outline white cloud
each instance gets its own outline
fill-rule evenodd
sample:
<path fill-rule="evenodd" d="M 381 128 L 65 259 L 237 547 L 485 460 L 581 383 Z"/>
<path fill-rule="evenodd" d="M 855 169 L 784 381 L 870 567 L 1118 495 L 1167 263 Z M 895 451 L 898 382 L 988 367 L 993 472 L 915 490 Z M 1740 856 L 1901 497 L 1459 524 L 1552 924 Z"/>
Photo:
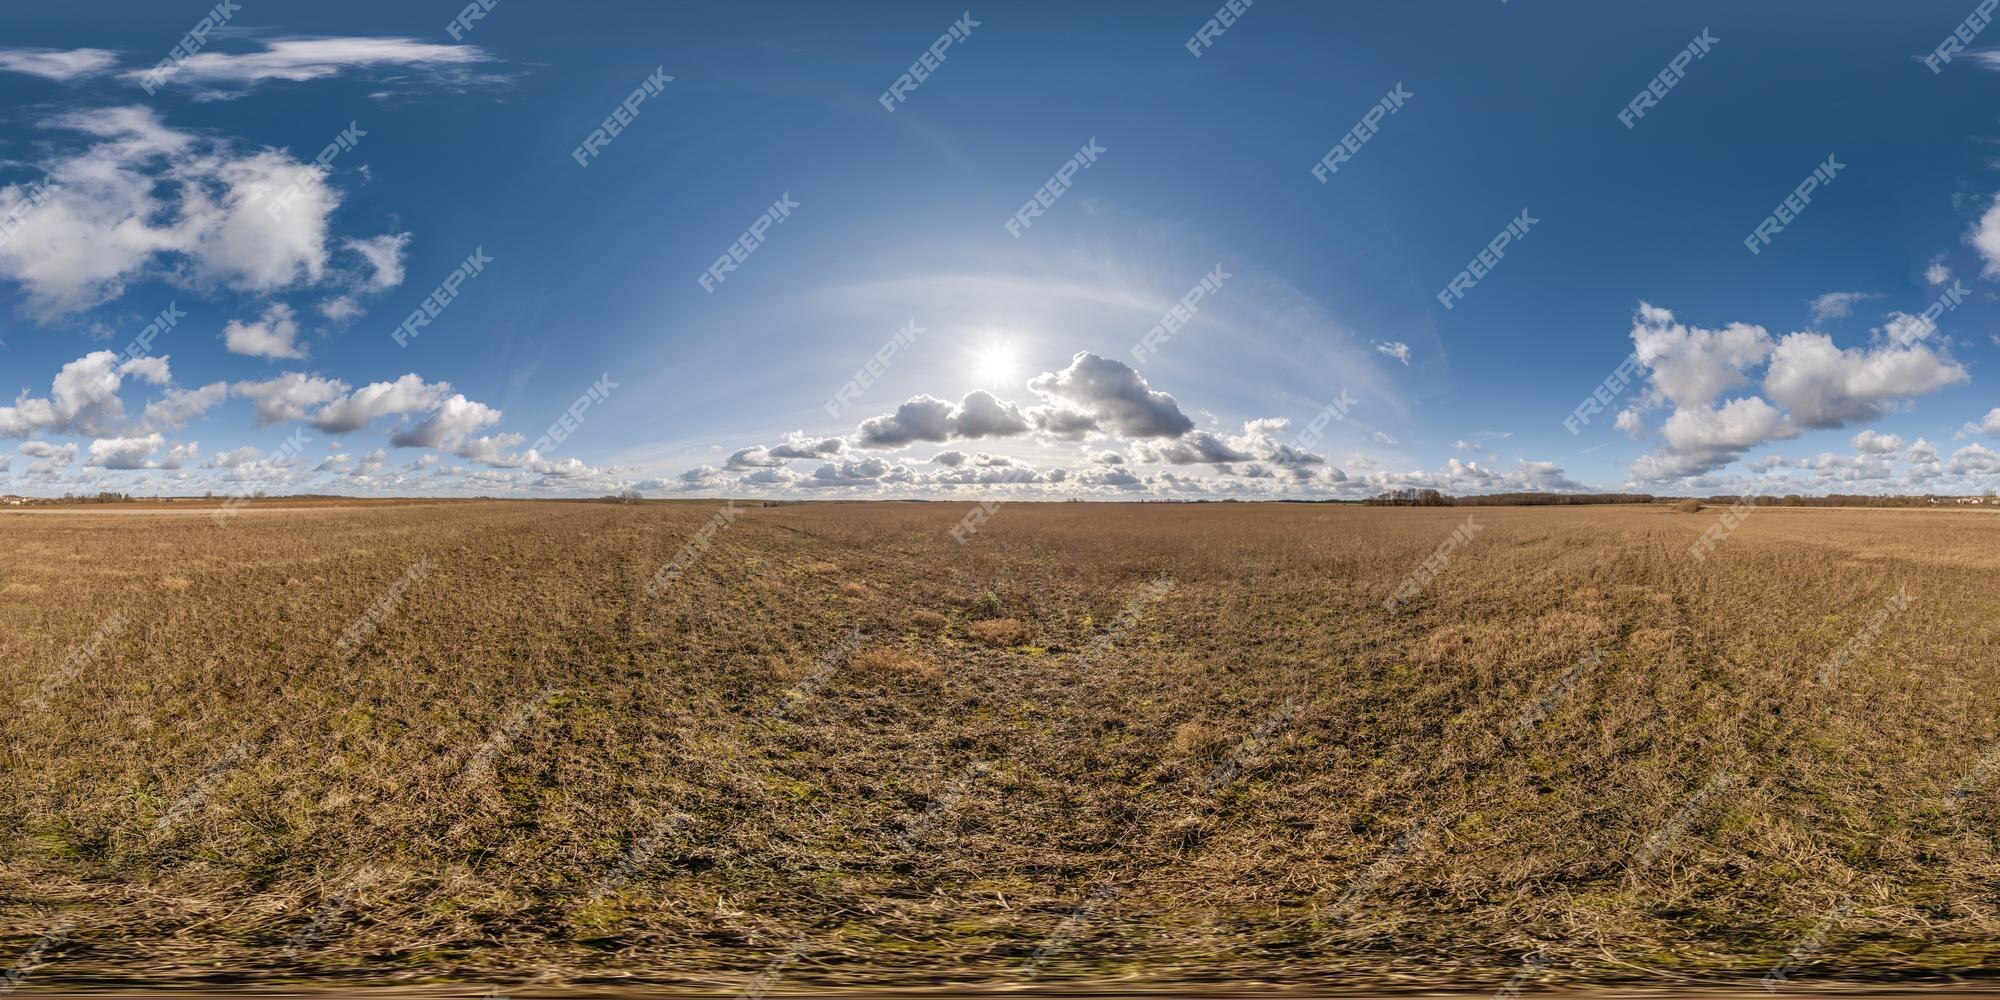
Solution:
<path fill-rule="evenodd" d="M 302 359 L 305 355 L 296 344 L 298 329 L 291 307 L 282 303 L 274 303 L 267 307 L 257 322 L 232 320 L 226 324 L 223 333 L 226 349 L 232 353 L 268 359 Z"/>
<path fill-rule="evenodd" d="M 966 394 L 958 405 L 929 395 L 919 395 L 905 402 L 893 413 L 866 419 L 856 430 L 856 443 L 860 448 L 895 449 L 920 441 L 937 443 L 955 439 L 1003 436 L 1025 433 L 1029 427 L 1027 419 L 1015 404 L 1002 402 L 983 389 Z"/>
<path fill-rule="evenodd" d="M 1376 351 L 1398 360 L 1406 367 L 1410 365 L 1411 350 L 1408 344 L 1401 342 L 1376 342 L 1374 346 Z"/>
<path fill-rule="evenodd" d="M 847 445 L 845 439 L 838 437 L 828 437 L 810 440 L 801 432 L 793 432 L 779 445 L 768 450 L 771 455 L 780 459 L 799 459 L 822 458 L 841 454 Z"/>
<path fill-rule="evenodd" d="M 1643 481 L 1700 474 L 1728 464 L 1763 441 L 1796 435 L 1781 413 L 1760 397 L 1750 396 L 1728 402 L 1719 407 L 1678 408 L 1660 429 L 1664 447 L 1657 453 L 1641 457 L 1633 465 L 1634 474 Z"/>
<path fill-rule="evenodd" d="M 113 67 L 117 61 L 116 53 L 106 49 L 84 48 L 65 50 L 42 48 L 17 47 L 0 49 L 0 71 L 4 71 L 34 75 L 61 82 L 101 75 Z"/>
<path fill-rule="evenodd" d="M 95 351 L 64 365 L 52 379 L 49 398 L 30 398 L 24 393 L 10 406 L 0 406 L 0 437 L 24 437 L 44 431 L 99 436 L 118 432 L 125 421 L 125 411 L 119 393 L 127 377 L 162 385 L 171 380 L 167 357 L 139 356 L 121 362 L 116 352 Z"/>
<path fill-rule="evenodd" d="M 1931 261 L 1925 271 L 1925 279 L 1931 286 L 1940 286 L 1949 282 L 1952 278 L 1952 271 L 1943 261 L 1943 257 L 1939 256 Z"/>
<path fill-rule="evenodd" d="M 1980 423 L 1967 423 L 1964 428 L 1964 433 L 1982 433 L 1992 436 L 2000 437 L 2000 407 L 1996 407 L 1988 412 Z"/>
<path fill-rule="evenodd" d="M 332 297 L 321 301 L 317 307 L 322 316 L 335 323 L 344 324 L 358 317 L 365 311 L 357 295 L 350 293 Z"/>
<path fill-rule="evenodd" d="M 153 467 L 147 460 L 163 445 L 164 440 L 160 434 L 154 433 L 140 437 L 123 437 L 103 438 L 93 441 L 89 447 L 87 465 L 114 470 L 131 470 Z"/>
<path fill-rule="evenodd" d="M 515 433 L 468 438 L 452 450 L 455 456 L 496 468 L 515 468 L 524 464 L 525 460 L 522 456 L 510 454 L 507 449 L 517 447 L 526 439 L 523 435 Z"/>
<path fill-rule="evenodd" d="M 30 398 L 23 395 L 11 406 L 0 406 L 0 436 L 19 438 L 26 437 L 52 427 L 55 422 L 53 407 L 48 400 Z"/>
<path fill-rule="evenodd" d="M 1978 252 L 1984 262 L 1983 276 L 1989 279 L 2000 278 L 2000 195 L 1996 195 L 1992 204 L 1967 235 L 1967 240 Z"/>
<path fill-rule="evenodd" d="M 307 419 L 311 426 L 329 433 L 342 434 L 358 430 L 377 417 L 425 412 L 444 405 L 450 388 L 448 382 L 428 383 L 412 372 L 392 382 L 372 383 L 328 403 Z"/>
<path fill-rule="evenodd" d="M 1073 356 L 1070 366 L 1058 372 L 1046 372 L 1028 381 L 1028 388 L 1039 396 L 1069 404 L 1074 410 L 1088 416 L 1100 429 L 1128 438 L 1178 437 L 1193 428 L 1193 421 L 1184 415 L 1173 395 L 1151 389 L 1146 380 L 1126 364 L 1081 351 Z"/>
<path fill-rule="evenodd" d="M 1974 443 L 1961 448 L 1952 454 L 1948 468 L 1951 474 L 1961 476 L 1989 476 L 2000 472 L 2000 454 L 1979 444 Z"/>
<path fill-rule="evenodd" d="M 1851 445 L 1861 452 L 1873 454 L 1891 453 L 1900 450 L 1903 446 L 1903 440 L 1899 435 L 1879 433 L 1871 429 L 1865 429 L 1854 436 L 1851 440 Z"/>
<path fill-rule="evenodd" d="M 410 232 L 383 235 L 366 239 L 347 239 L 343 245 L 360 255 L 369 267 L 369 274 L 363 280 L 362 287 L 369 291 L 378 292 L 390 290 L 400 285 L 405 277 L 405 251 L 412 237 Z"/>
<path fill-rule="evenodd" d="M 1850 314 L 1854 305 L 1870 297 L 1868 293 L 1856 292 L 1832 292 L 1818 296 L 1809 303 L 1812 322 L 1816 324 L 1823 323 L 1830 319 L 1841 318 Z"/>
<path fill-rule="evenodd" d="M 345 239 L 341 245 L 360 260 L 361 271 L 346 278 L 347 286 L 341 293 L 321 301 L 317 309 L 329 321 L 342 324 L 352 321 L 365 311 L 363 300 L 400 286 L 406 277 L 406 249 L 412 237 L 410 232 L 385 234 L 365 239 Z"/>
<path fill-rule="evenodd" d="M 396 447 L 452 447 L 476 430 L 498 423 L 502 417 L 502 412 L 482 403 L 468 400 L 463 394 L 455 394 L 445 400 L 438 410 L 421 422 L 393 433 L 389 442 Z"/>
<path fill-rule="evenodd" d="M 195 389 L 174 388 L 169 390 L 160 398 L 147 404 L 142 420 L 147 428 L 158 430 L 176 429 L 225 401 L 228 395 L 228 383 L 218 381 Z"/>
<path fill-rule="evenodd" d="M 1218 464 L 1250 461 L 1254 456 L 1236 448 L 1211 433 L 1203 431 L 1192 431 L 1173 441 L 1156 444 L 1142 441 L 1135 445 L 1134 454 L 1141 462 L 1178 465 L 1193 464 Z"/>
<path fill-rule="evenodd" d="M 1930 339 L 1938 331 L 1935 322 L 1923 316 L 1898 312 L 1891 312 L 1882 326 L 1870 332 L 1899 346 L 1907 346 Z"/>
<path fill-rule="evenodd" d="M 351 388 L 344 382 L 296 373 L 286 373 L 275 378 L 260 382 L 236 382 L 230 388 L 235 397 L 252 400 L 255 410 L 255 421 L 258 426 L 289 420 L 304 420 L 309 409 L 341 397 Z"/>
<path fill-rule="evenodd" d="M 188 84 L 197 87 L 200 97 L 229 97 L 268 81 L 302 82 L 332 77 L 345 71 L 368 69 L 422 70 L 444 74 L 489 60 L 489 56 L 477 46 L 427 43 L 404 37 L 323 37 L 289 39 L 270 42 L 260 51 L 240 53 L 205 51 L 183 60 L 169 80 L 171 85 Z M 130 70 L 122 75 L 136 81 L 150 73 L 151 68 Z"/>
<path fill-rule="evenodd" d="M 1642 302 L 1631 334 L 1639 360 L 1649 368 L 1655 395 L 1677 406 L 1702 406 L 1712 403 L 1723 391 L 1748 381 L 1747 371 L 1767 358 L 1774 346 L 1768 333 L 1760 326 L 1735 323 L 1716 331 L 1675 323 L 1671 312 Z"/>
<path fill-rule="evenodd" d="M 71 464 L 78 450 L 75 443 L 56 444 L 44 441 L 26 441 L 20 445 L 18 450 L 23 456 L 39 459 L 24 471 L 30 475 L 47 475 L 57 472 Z"/>
<path fill-rule="evenodd" d="M 1833 427 L 1880 418 L 1900 402 L 1966 380 L 1966 369 L 1921 343 L 1931 332 L 1918 317 L 1891 314 L 1888 324 L 1874 333 L 1891 341 L 1871 348 L 1839 349 L 1825 333 L 1795 332 L 1775 342 L 1764 328 L 1740 323 L 1714 330 L 1677 324 L 1670 311 L 1641 302 L 1632 332 L 1638 358 L 1649 367 L 1648 393 L 1638 404 L 1619 415 L 1617 426 L 1638 437 L 1646 430 L 1640 416 L 1648 407 L 1669 404 L 1674 409 L 1660 429 L 1660 449 L 1633 462 L 1633 476 L 1641 482 L 1705 475 L 1730 463 L 1765 441 L 1795 436 L 1803 430 Z M 1716 404 L 1723 392 L 1747 383 L 1758 364 L 1767 364 L 1762 387 L 1769 400 L 1753 395 Z"/>
<path fill-rule="evenodd" d="M 192 135 L 165 127 L 150 108 L 98 108 L 60 116 L 45 123 L 98 140 L 82 150 L 43 164 L 52 188 L 38 199 L 21 183 L 0 187 L 0 215 L 19 213 L 19 230 L 0 247 L 0 275 L 22 285 L 31 311 L 45 319 L 71 314 L 116 297 L 130 281 L 154 276 L 205 291 L 220 287 L 260 293 L 321 280 L 325 273 L 328 218 L 340 199 L 325 183 L 325 170 L 273 150 L 236 156 L 222 143 L 198 143 Z M 285 212 L 267 212 L 266 195 L 288 189 L 294 193 Z"/>
<path fill-rule="evenodd" d="M 171 381 L 168 356 L 139 355 L 130 358 L 119 365 L 118 370 L 121 375 L 128 375 L 156 385 L 164 385 Z"/>
<path fill-rule="evenodd" d="M 217 453 L 204 463 L 204 468 L 235 468 L 245 463 L 263 458 L 263 451 L 250 445 L 233 450 Z"/>
<path fill-rule="evenodd" d="M 1787 335 L 1774 350 L 1764 384 L 1767 394 L 1805 428 L 1821 428 L 1876 419 L 1885 414 L 1894 401 L 1922 395 L 1968 380 L 1965 368 L 1933 352 L 1928 346 L 1886 347 L 1874 350 L 1837 348 L 1824 333 L 1795 333 Z"/>

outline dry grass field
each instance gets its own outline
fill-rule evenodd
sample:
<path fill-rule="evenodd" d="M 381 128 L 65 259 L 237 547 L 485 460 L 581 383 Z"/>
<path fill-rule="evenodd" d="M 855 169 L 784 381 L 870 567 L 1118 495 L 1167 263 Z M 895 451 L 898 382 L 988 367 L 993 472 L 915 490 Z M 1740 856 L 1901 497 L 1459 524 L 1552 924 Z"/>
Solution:
<path fill-rule="evenodd" d="M 35 956 L 35 983 L 320 980 L 660 982 L 720 991 L 930 982 L 1447 984 L 1468 988 L 1595 982 L 1754 982 L 1791 955 L 1793 981 L 1978 977 L 2000 960 L 2000 517 L 1971 512 L 1758 509 L 1701 561 L 1688 548 L 1727 511 L 1653 507 L 1420 509 L 1285 505 L 1004 505 L 963 546 L 949 537 L 966 504 L 745 506 L 717 520 L 718 504 L 463 503 L 252 508 L 220 528 L 200 512 L 0 514 L 0 914 L 0 965 Z M 1384 603 L 1457 530 L 1462 540 L 1392 614 Z"/>

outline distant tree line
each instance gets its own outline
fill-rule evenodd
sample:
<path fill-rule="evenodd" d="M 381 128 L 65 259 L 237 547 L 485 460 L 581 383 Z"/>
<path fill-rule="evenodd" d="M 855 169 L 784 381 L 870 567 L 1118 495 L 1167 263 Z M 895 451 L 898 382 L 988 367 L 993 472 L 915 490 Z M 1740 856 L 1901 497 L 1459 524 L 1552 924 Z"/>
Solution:
<path fill-rule="evenodd" d="M 1661 498 L 1646 494 L 1609 493 L 1579 494 L 1544 492 L 1519 492 L 1454 497 L 1429 488 L 1406 488 L 1386 491 L 1362 502 L 1369 505 L 1387 506 L 1517 506 L 1657 503 Z"/>
<path fill-rule="evenodd" d="M 1636 504 L 1668 503 L 1683 499 L 1696 499 L 1711 505 L 1830 507 L 1927 507 L 1948 504 L 1958 495 L 1892 496 L 1833 494 L 1823 496 L 1789 495 L 1718 495 L 1702 497 L 1657 496 L 1652 494 L 1519 492 L 1455 497 L 1429 488 L 1402 488 L 1383 492 L 1361 502 L 1376 506 L 1514 506 Z"/>

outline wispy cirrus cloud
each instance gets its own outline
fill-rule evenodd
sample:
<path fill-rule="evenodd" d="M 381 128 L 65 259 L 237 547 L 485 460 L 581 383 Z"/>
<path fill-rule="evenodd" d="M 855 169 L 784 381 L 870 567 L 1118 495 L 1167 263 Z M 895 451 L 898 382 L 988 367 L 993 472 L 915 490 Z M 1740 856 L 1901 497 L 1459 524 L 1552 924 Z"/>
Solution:
<path fill-rule="evenodd" d="M 407 37 L 338 36 L 282 39 L 266 42 L 260 50 L 245 52 L 203 51 L 180 62 L 170 78 L 171 84 L 193 87 L 197 97 L 212 99 L 236 97 L 269 82 L 304 82 L 330 78 L 344 73 L 389 70 L 425 73 L 432 79 L 455 85 L 471 82 L 473 66 L 494 61 L 492 56 L 479 46 L 430 43 Z M 149 67 L 124 71 L 120 76 L 136 81 L 153 70 Z"/>
<path fill-rule="evenodd" d="M 0 48 L 0 71 L 32 75 L 61 82 L 103 75 L 117 65 L 118 54 L 110 50 L 94 48 L 61 49 L 22 47 Z"/>

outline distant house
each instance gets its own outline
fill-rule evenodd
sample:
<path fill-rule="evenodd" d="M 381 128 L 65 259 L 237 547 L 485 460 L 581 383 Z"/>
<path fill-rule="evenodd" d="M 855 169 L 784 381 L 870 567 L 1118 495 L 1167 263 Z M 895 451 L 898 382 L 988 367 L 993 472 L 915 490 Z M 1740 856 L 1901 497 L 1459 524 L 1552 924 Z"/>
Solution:
<path fill-rule="evenodd" d="M 0 496 L 0 505 L 16 506 L 20 505 L 24 505 L 29 502 L 29 498 L 23 496 L 13 495 Z"/>

